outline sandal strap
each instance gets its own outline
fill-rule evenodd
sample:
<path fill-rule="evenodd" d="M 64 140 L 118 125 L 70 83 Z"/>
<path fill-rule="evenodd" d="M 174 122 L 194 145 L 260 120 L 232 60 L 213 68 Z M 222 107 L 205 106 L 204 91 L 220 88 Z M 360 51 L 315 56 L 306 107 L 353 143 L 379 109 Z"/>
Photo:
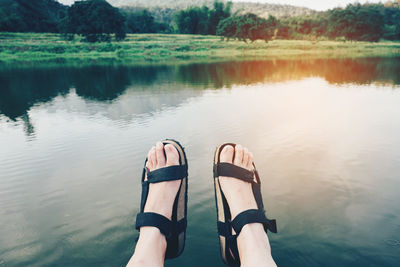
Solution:
<path fill-rule="evenodd" d="M 214 167 L 214 176 L 217 177 L 221 176 L 230 177 L 242 180 L 249 183 L 253 183 L 254 179 L 254 171 L 248 171 L 250 170 L 235 165 L 230 163 L 220 162 L 222 163 L 217 163 Z"/>
<path fill-rule="evenodd" d="M 163 235 L 168 239 L 175 235 L 178 235 L 186 230 L 187 226 L 187 220 L 188 219 L 184 218 L 177 222 L 174 222 L 163 216 L 159 214 L 150 212 L 143 213 L 138 213 L 136 220 L 136 229 L 138 230 L 142 227 L 149 226 L 158 228 Z"/>
<path fill-rule="evenodd" d="M 232 226 L 230 222 L 224 222 L 218 221 L 217 223 L 218 233 L 221 237 L 222 236 L 226 238 L 226 250 L 225 252 L 230 266 L 240 266 L 239 255 L 237 244 L 237 234 L 233 235 L 232 232 Z"/>
<path fill-rule="evenodd" d="M 224 222 L 218 221 L 217 224 L 218 234 L 224 237 L 228 237 L 232 235 L 231 224 L 228 222 Z"/>
<path fill-rule="evenodd" d="M 231 224 L 237 235 L 239 235 L 243 227 L 248 224 L 253 223 L 262 223 L 266 232 L 269 230 L 274 233 L 278 233 L 277 232 L 276 220 L 269 220 L 261 210 L 255 209 L 251 209 L 240 213 L 234 219 L 231 223 Z"/>
<path fill-rule="evenodd" d="M 252 186 L 253 194 L 257 204 L 257 206 L 259 210 L 263 211 L 264 209 L 263 201 L 261 191 L 261 185 L 257 183 L 253 183 Z"/>
<path fill-rule="evenodd" d="M 239 267 L 240 265 L 240 259 L 237 241 L 237 236 L 239 235 L 232 235 L 228 237 L 227 238 L 227 247 L 226 253 L 228 254 L 229 252 L 230 256 L 231 257 L 228 257 L 230 264 L 229 264 L 230 266 Z"/>
<path fill-rule="evenodd" d="M 154 170 L 155 171 L 149 172 L 147 170 L 147 179 L 149 183 L 156 183 L 168 181 L 180 180 L 188 176 L 187 165 L 173 165 L 175 166 L 170 166 Z"/>
<path fill-rule="evenodd" d="M 178 235 L 186 230 L 187 226 L 187 219 L 186 217 L 182 219 L 179 221 L 175 223 L 177 224 L 173 224 L 172 230 L 172 234 L 174 235 Z"/>
<path fill-rule="evenodd" d="M 158 228 L 163 235 L 168 239 L 171 236 L 172 232 L 172 221 L 167 218 L 166 217 L 156 213 L 150 212 L 145 212 L 143 213 L 139 213 L 136 218 L 136 229 L 139 230 L 141 226 L 142 227 L 149 226 Z"/>

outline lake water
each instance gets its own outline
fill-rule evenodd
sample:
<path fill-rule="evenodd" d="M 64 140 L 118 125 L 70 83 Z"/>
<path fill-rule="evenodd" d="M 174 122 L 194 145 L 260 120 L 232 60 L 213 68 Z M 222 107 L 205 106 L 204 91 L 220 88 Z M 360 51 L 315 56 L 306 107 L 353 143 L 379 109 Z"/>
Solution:
<path fill-rule="evenodd" d="M 141 169 L 148 149 L 159 139 L 176 138 L 186 147 L 189 164 L 189 199 L 187 239 L 185 252 L 180 258 L 167 262 L 166 266 L 223 266 L 220 256 L 216 230 L 216 215 L 212 177 L 212 162 L 214 150 L 218 144 L 229 141 L 243 144 L 252 151 L 263 182 L 262 192 L 268 216 L 278 220 L 279 235 L 270 234 L 273 255 L 279 266 L 400 266 L 400 58 L 372 58 L 356 60 L 347 59 L 271 61 L 175 66 L 61 68 L 2 69 L 0 75 L 0 266 L 122 266 L 130 259 L 138 234 L 134 229 L 135 216 L 139 207 Z"/>

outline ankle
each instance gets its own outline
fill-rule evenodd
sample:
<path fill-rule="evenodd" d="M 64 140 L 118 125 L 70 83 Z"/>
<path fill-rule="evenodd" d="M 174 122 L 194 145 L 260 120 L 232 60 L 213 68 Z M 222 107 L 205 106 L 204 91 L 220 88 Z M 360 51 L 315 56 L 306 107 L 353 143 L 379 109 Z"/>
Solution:
<path fill-rule="evenodd" d="M 266 247 L 263 245 L 267 244 L 268 251 L 270 254 L 270 249 L 268 236 L 267 235 L 262 224 L 260 223 L 252 223 L 244 226 L 241 231 L 238 237 L 238 239 L 240 239 L 245 242 L 250 242 L 256 246 L 260 245 Z"/>
<path fill-rule="evenodd" d="M 161 234 L 160 230 L 154 227 L 141 227 L 139 239 L 133 256 L 132 261 L 136 263 L 143 263 L 135 266 L 151 266 L 149 264 L 150 260 L 152 264 L 159 263 L 163 263 L 164 261 L 165 254 L 167 243 L 165 236 Z M 154 255 L 161 255 L 157 259 Z"/>
<path fill-rule="evenodd" d="M 239 252 L 241 261 L 243 266 L 255 266 L 254 263 L 266 262 L 270 262 L 274 263 L 271 253 L 271 249 L 269 244 L 269 240 L 267 234 L 266 234 L 262 224 L 258 223 L 252 223 L 244 226 L 237 239 Z"/>
<path fill-rule="evenodd" d="M 140 230 L 140 234 L 138 242 L 142 242 L 146 244 L 149 243 L 153 245 L 154 242 L 154 247 L 157 248 L 162 249 L 166 249 L 167 244 L 165 236 L 161 233 L 159 229 L 154 227 L 141 227 Z"/>

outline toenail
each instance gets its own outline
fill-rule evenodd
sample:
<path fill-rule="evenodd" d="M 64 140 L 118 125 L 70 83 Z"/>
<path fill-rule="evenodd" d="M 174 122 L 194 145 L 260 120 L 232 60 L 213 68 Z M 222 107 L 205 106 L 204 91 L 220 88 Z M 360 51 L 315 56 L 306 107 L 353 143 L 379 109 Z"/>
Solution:
<path fill-rule="evenodd" d="M 223 152 L 224 151 L 228 152 L 233 150 L 233 147 L 229 145 L 230 146 L 226 146 L 223 148 Z"/>

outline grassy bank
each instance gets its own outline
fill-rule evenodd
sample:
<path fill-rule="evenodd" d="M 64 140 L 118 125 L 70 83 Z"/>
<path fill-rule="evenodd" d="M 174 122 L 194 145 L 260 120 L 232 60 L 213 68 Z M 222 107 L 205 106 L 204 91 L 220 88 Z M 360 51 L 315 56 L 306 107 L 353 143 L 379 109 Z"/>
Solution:
<path fill-rule="evenodd" d="M 359 42 L 345 42 L 323 41 L 318 42 L 304 41 L 278 40 L 267 43 L 261 41 L 247 44 L 243 42 L 235 41 L 225 42 L 214 36 L 184 35 L 144 34 L 130 35 L 122 42 L 100 43 L 89 43 L 81 42 L 77 39 L 72 41 L 67 41 L 57 34 L 9 33 L 0 33 L 0 64 L 6 65 L 66 64 L 71 65 L 94 64 L 168 64 L 196 62 L 237 61 L 243 60 L 303 57 L 318 58 L 349 58 L 372 57 L 389 57 L 400 56 L 400 42 L 381 42 L 377 43 Z"/>

